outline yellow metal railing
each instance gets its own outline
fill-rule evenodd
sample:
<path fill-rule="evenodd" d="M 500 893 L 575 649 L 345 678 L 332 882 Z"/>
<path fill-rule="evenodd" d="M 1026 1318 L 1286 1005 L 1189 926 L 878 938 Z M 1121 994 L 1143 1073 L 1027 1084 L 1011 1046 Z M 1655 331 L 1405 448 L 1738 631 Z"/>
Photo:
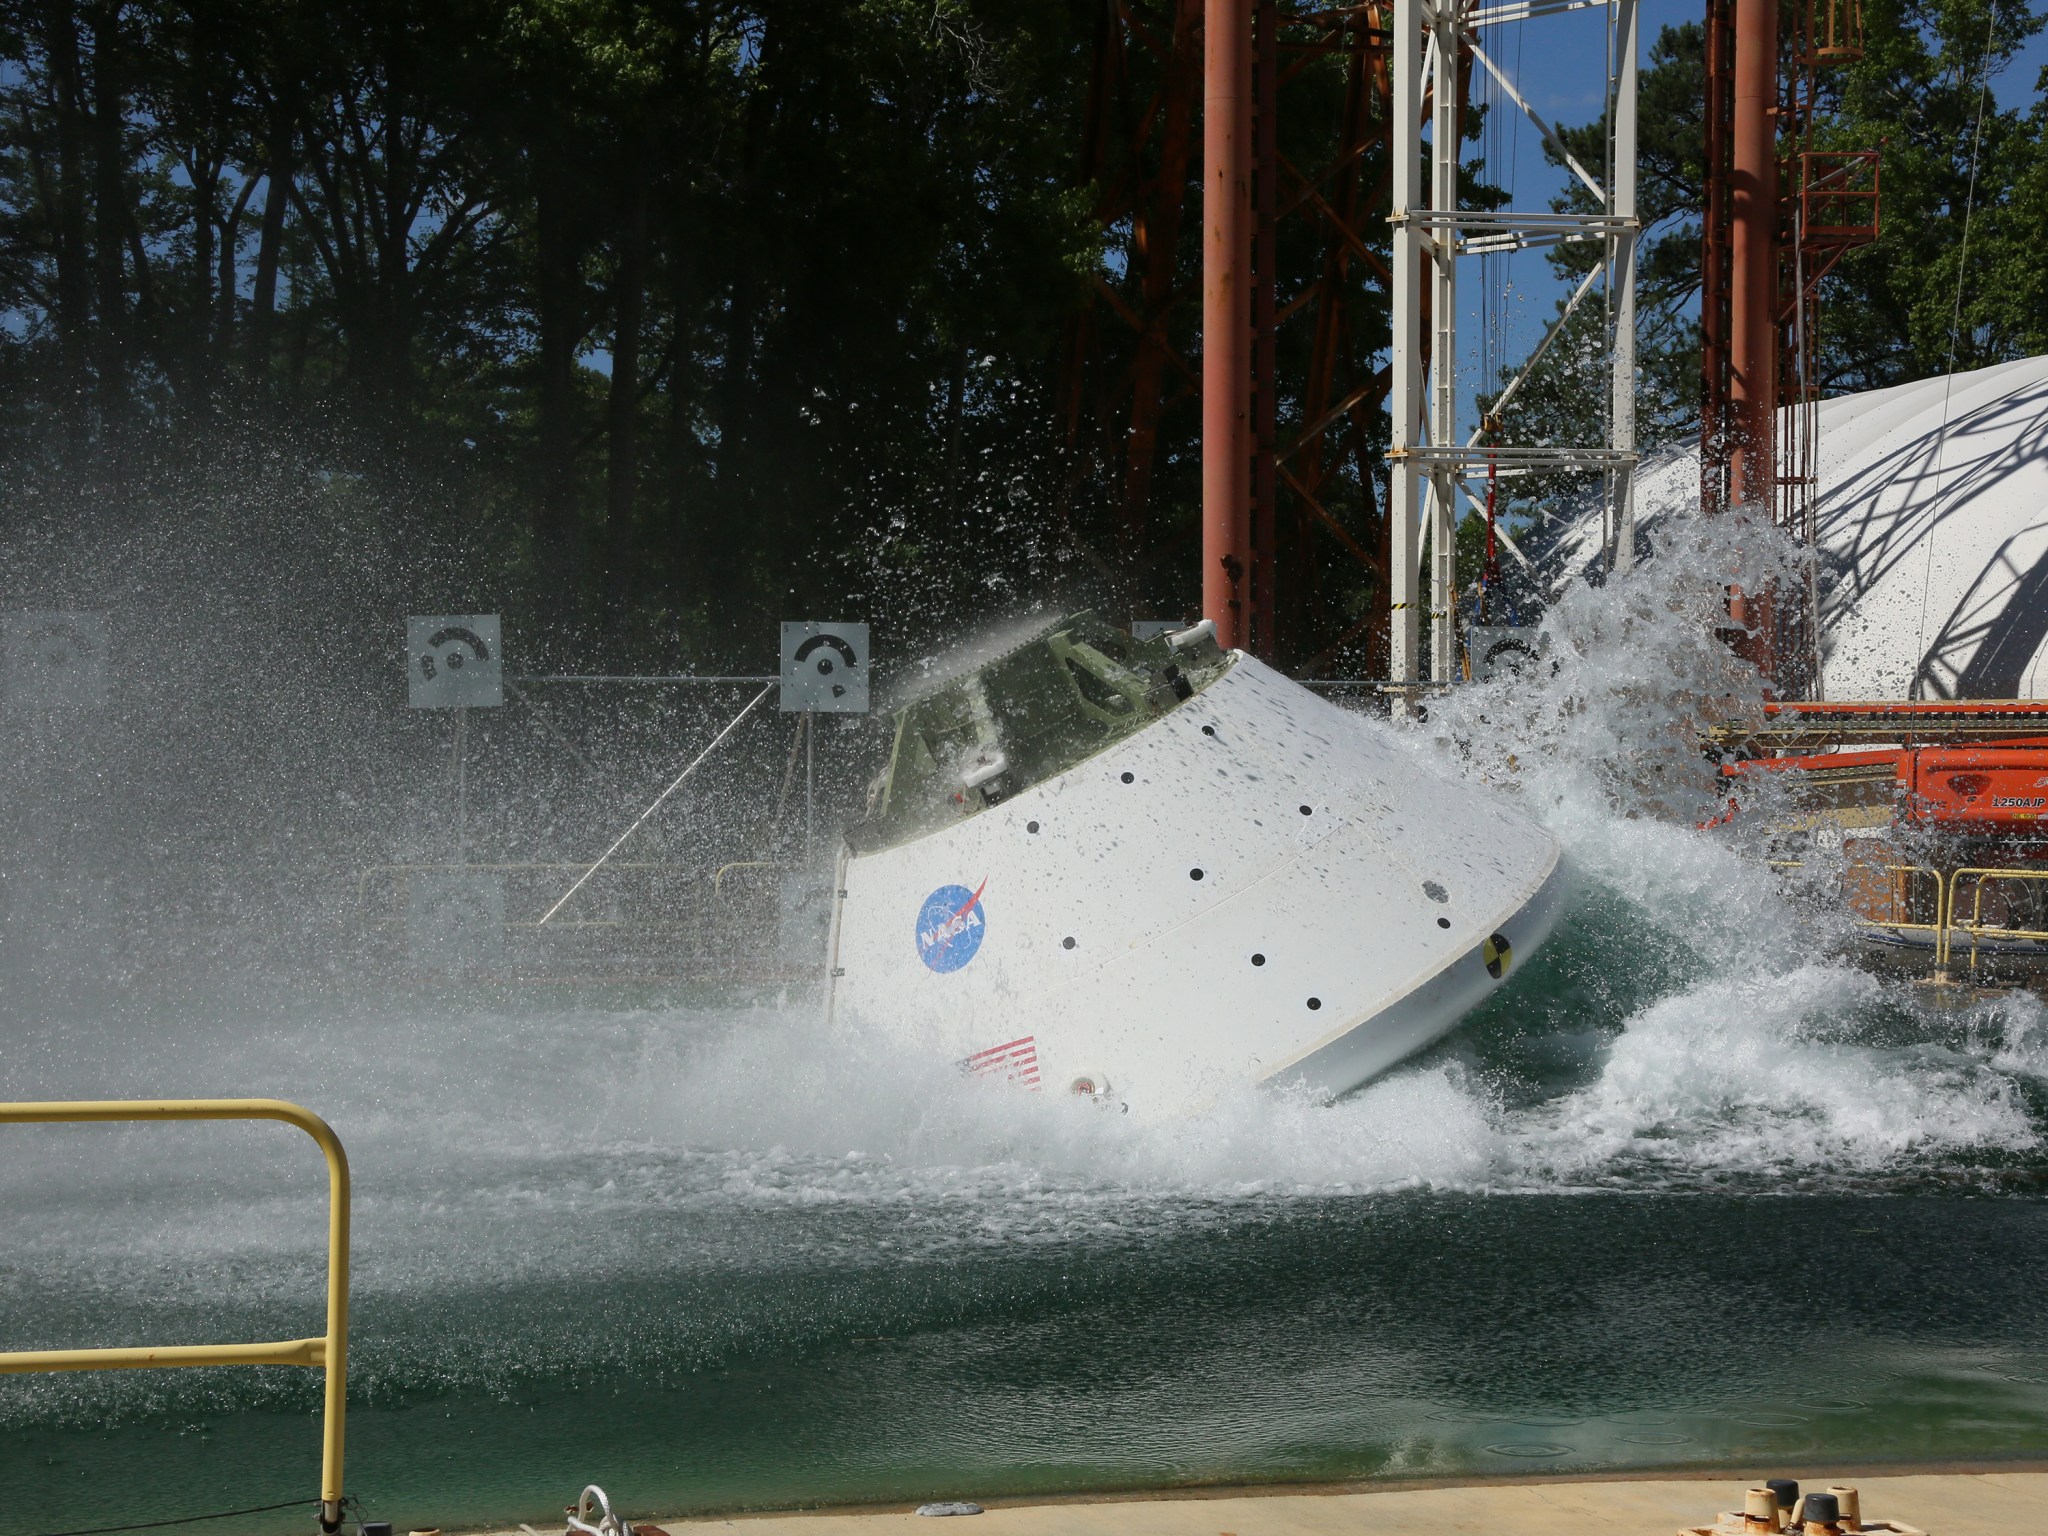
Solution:
<path fill-rule="evenodd" d="M 1955 870 L 1950 876 L 1947 902 L 1951 950 L 1955 933 L 1968 935 L 1971 973 L 1975 974 L 1978 963 L 1978 946 L 1981 938 L 2022 939 L 2048 944 L 2048 931 L 1983 922 L 1985 888 L 2000 883 L 2048 882 L 2048 870 L 2029 870 L 1966 867 Z M 1971 879 L 1971 919 L 1966 923 L 1957 917 L 1964 877 Z"/>
<path fill-rule="evenodd" d="M 1938 869 L 1906 864 L 1889 864 L 1882 866 L 1859 866 L 1870 874 L 1880 871 L 1889 877 L 1890 919 L 1859 912 L 1856 919 L 1861 925 L 1899 932 L 1927 932 L 1933 936 L 1936 968 L 1945 968 L 1948 963 L 1949 913 L 1948 909 L 1949 889 Z M 1908 921 L 1901 915 L 1911 911 L 1909 884 L 1914 876 L 1924 876 L 1931 880 L 1935 898 L 1935 911 L 1931 922 Z M 1844 872 L 1845 885 L 1858 866 Z"/>
<path fill-rule="evenodd" d="M 727 863 L 719 867 L 714 874 L 712 889 L 714 901 L 723 896 L 722 886 L 725 878 L 731 872 L 766 869 L 773 869 L 777 867 L 772 861 L 738 861 Z"/>
<path fill-rule="evenodd" d="M 1840 898 L 1850 909 L 1857 926 L 1900 932 L 1924 932 L 1931 935 L 1937 969 L 1948 965 L 1954 878 L 1946 882 L 1937 868 L 1903 864 L 1851 865 L 1841 871 L 1838 889 Z M 1887 895 L 1891 917 L 1879 917 L 1859 908 L 1848 887 L 1853 877 L 1889 876 Z M 1930 878 L 1935 898 L 1933 921 L 1909 921 L 1900 915 L 1911 910 L 1909 882 L 1916 875 Z M 1806 860 L 1768 860 L 1768 867 L 1783 873 L 1807 868 Z"/>
<path fill-rule="evenodd" d="M 276 1120 L 299 1127 L 315 1140 L 325 1155 L 329 1173 L 329 1224 L 326 1333 L 321 1337 L 266 1343 L 0 1352 L 0 1374 L 184 1366 L 279 1364 L 325 1369 L 325 1392 L 320 1523 L 327 1532 L 337 1531 L 342 1518 L 348 1294 L 350 1183 L 346 1153 L 326 1121 L 298 1105 L 275 1099 L 202 1099 L 0 1103 L 0 1124 L 30 1123 Z"/>

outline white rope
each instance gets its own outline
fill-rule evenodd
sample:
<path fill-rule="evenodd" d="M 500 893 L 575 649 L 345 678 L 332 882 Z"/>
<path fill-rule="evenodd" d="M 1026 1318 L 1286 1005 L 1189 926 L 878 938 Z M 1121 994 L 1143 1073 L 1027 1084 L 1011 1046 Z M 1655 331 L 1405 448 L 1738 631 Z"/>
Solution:
<path fill-rule="evenodd" d="M 663 791 L 546 913 L 536 926 L 545 926 L 615 853 L 696 770 L 711 754 L 779 685 L 772 683 L 762 689 L 718 735 Z"/>
<path fill-rule="evenodd" d="M 1989 8 L 1986 43 L 1980 66 L 1980 89 L 1973 138 L 1965 216 L 1961 237 L 1941 419 L 1938 435 L 1923 576 L 1923 595 L 1915 649 L 1915 676 L 1909 680 L 1909 696 L 1918 693 L 1927 668 L 1925 625 L 1930 595 L 1932 559 L 1938 521 L 1947 432 L 1950 424 L 1950 403 L 1958 344 L 1963 290 L 1967 269 L 1967 254 L 1978 174 L 1992 51 L 1995 47 L 1996 1 Z"/>

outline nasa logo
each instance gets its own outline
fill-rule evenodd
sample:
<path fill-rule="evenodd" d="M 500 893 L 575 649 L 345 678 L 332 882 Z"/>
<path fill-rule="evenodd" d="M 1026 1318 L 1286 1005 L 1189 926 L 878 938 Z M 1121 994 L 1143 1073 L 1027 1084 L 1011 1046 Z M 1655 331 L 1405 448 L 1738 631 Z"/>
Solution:
<path fill-rule="evenodd" d="M 928 969 L 941 974 L 957 971 L 973 960 L 985 935 L 985 913 L 981 903 L 986 880 L 973 892 L 960 885 L 946 885 L 934 891 L 925 900 L 917 917 L 916 938 L 919 957 Z"/>

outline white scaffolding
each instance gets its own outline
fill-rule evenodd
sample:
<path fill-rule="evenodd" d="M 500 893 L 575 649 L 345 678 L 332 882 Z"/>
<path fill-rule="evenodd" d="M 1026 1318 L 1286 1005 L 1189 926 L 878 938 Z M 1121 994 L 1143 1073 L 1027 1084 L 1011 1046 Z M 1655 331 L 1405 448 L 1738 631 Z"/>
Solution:
<path fill-rule="evenodd" d="M 1458 673 L 1456 527 L 1460 500 L 1482 506 L 1466 484 L 1470 477 L 1510 478 L 1563 469 L 1603 476 L 1608 560 L 1624 569 L 1632 556 L 1635 419 L 1636 128 L 1638 0 L 1395 0 L 1393 50 L 1393 246 L 1391 423 L 1391 670 L 1399 704 L 1406 708 L 1423 676 L 1420 651 L 1423 592 L 1421 560 L 1425 542 L 1431 553 L 1429 682 L 1449 683 Z M 1472 434 L 1459 444 L 1458 259 L 1593 240 L 1604 244 L 1603 259 L 1582 281 Z M 1606 12 L 1608 45 L 1604 59 L 1609 132 L 1606 186 L 1574 158 L 1481 43 L 1486 28 L 1597 8 Z M 1462 131 L 1458 82 L 1461 53 L 1491 77 L 1602 209 L 1592 214 L 1472 210 L 1458 207 Z M 1605 293 L 1612 363 L 1608 443 L 1597 447 L 1534 447 L 1514 443 L 1512 402 L 1563 328 L 1598 287 Z"/>

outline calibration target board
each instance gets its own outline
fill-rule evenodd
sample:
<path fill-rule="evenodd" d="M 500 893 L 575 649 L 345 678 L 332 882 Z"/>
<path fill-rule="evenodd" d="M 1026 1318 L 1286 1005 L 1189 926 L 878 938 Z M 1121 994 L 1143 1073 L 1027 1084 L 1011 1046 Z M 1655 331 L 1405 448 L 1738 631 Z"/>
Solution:
<path fill-rule="evenodd" d="M 408 703 L 415 708 L 495 707 L 503 703 L 503 672 L 500 616 L 485 615 L 408 616 L 407 625 Z"/>
<path fill-rule="evenodd" d="M 11 611 L 0 617 L 0 709 L 11 715 L 82 713 L 96 710 L 105 703 L 108 689 L 110 624 L 105 612 Z"/>
<path fill-rule="evenodd" d="M 870 625 L 862 623 L 783 622 L 781 628 L 780 708 L 784 712 L 820 712 L 867 713 L 869 706 Z"/>
<path fill-rule="evenodd" d="M 1534 666 L 1547 646 L 1539 631 L 1533 627 L 1471 625 L 1465 629 L 1465 640 L 1473 681 L 1482 682 L 1506 674 L 1516 674 Z"/>

